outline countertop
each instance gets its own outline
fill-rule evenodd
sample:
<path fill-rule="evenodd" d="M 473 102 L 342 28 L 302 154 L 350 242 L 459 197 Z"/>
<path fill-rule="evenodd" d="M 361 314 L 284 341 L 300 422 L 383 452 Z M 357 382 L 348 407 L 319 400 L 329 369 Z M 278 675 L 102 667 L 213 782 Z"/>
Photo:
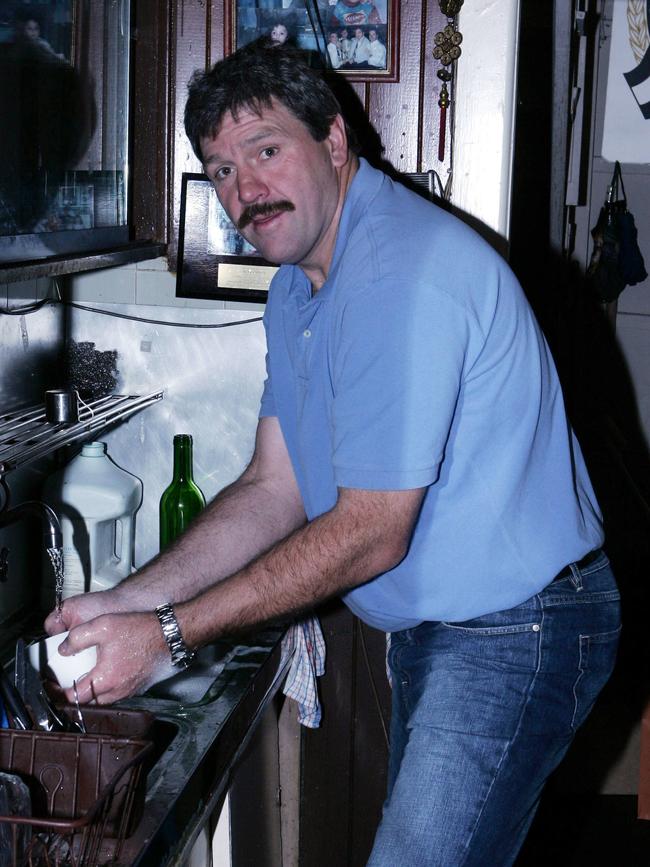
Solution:
<path fill-rule="evenodd" d="M 272 627 L 239 644 L 224 642 L 201 649 L 191 669 L 152 688 L 146 695 L 120 702 L 115 706 L 148 711 L 155 717 L 153 736 L 155 761 L 148 774 L 143 816 L 133 834 L 124 841 L 116 864 L 123 867 L 168 867 L 184 863 L 202 827 L 221 802 L 229 786 L 231 770 L 248 742 L 260 718 L 283 682 L 289 663 L 280 668 L 280 643 L 284 628 Z M 7 658 L 9 633 L 4 632 L 0 656 Z M 113 842 L 103 844 L 100 864 L 112 850 Z"/>
<path fill-rule="evenodd" d="M 230 771 L 246 745 L 264 711 L 282 683 L 287 668 L 280 669 L 280 643 L 283 629 L 268 629 L 246 644 L 230 645 L 222 658 L 224 665 L 203 697 L 195 702 L 145 696 L 120 703 L 126 707 L 144 709 L 155 715 L 163 743 L 168 736 L 175 735 L 149 774 L 143 818 L 131 837 L 126 840 L 117 864 L 144 867 L 163 867 L 184 863 L 201 828 L 219 804 L 229 785 Z M 191 668 L 184 677 L 191 684 Z"/>

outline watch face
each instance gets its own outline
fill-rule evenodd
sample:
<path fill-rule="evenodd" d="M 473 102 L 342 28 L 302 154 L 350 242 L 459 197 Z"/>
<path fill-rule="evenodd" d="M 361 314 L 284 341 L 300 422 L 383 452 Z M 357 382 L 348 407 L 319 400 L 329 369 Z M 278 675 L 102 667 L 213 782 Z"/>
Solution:
<path fill-rule="evenodd" d="M 182 637 L 179 626 L 171 605 L 167 603 L 159 606 L 154 610 L 159 620 L 164 637 L 170 651 L 172 665 L 187 668 L 195 653 L 189 651 Z"/>

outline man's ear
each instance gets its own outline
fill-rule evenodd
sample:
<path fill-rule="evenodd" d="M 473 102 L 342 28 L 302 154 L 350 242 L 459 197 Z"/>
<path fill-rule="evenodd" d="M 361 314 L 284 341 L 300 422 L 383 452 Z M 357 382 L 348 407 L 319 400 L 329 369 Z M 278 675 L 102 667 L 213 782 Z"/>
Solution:
<path fill-rule="evenodd" d="M 333 164 L 338 167 L 345 165 L 349 157 L 348 141 L 345 122 L 341 115 L 337 114 L 331 124 L 327 139 L 330 148 Z"/>

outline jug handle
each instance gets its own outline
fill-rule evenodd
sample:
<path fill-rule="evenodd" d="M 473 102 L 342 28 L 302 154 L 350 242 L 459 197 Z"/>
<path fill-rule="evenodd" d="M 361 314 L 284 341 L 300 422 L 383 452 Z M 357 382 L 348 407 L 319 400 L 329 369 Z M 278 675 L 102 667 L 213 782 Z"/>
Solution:
<path fill-rule="evenodd" d="M 115 552 L 120 562 L 126 561 L 132 567 L 131 535 L 131 523 L 132 519 L 126 521 L 122 519 L 117 519 L 115 531 L 116 533 L 116 541 Z"/>

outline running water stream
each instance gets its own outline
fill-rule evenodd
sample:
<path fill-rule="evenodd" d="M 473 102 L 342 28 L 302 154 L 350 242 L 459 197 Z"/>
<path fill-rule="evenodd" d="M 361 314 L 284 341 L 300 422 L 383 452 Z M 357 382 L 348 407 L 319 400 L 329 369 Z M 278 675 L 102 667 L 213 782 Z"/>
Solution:
<path fill-rule="evenodd" d="M 59 547 L 46 548 L 46 550 L 50 559 L 55 581 L 55 596 L 57 616 L 60 618 L 62 606 L 62 597 L 64 582 L 64 572 L 63 549 Z"/>

